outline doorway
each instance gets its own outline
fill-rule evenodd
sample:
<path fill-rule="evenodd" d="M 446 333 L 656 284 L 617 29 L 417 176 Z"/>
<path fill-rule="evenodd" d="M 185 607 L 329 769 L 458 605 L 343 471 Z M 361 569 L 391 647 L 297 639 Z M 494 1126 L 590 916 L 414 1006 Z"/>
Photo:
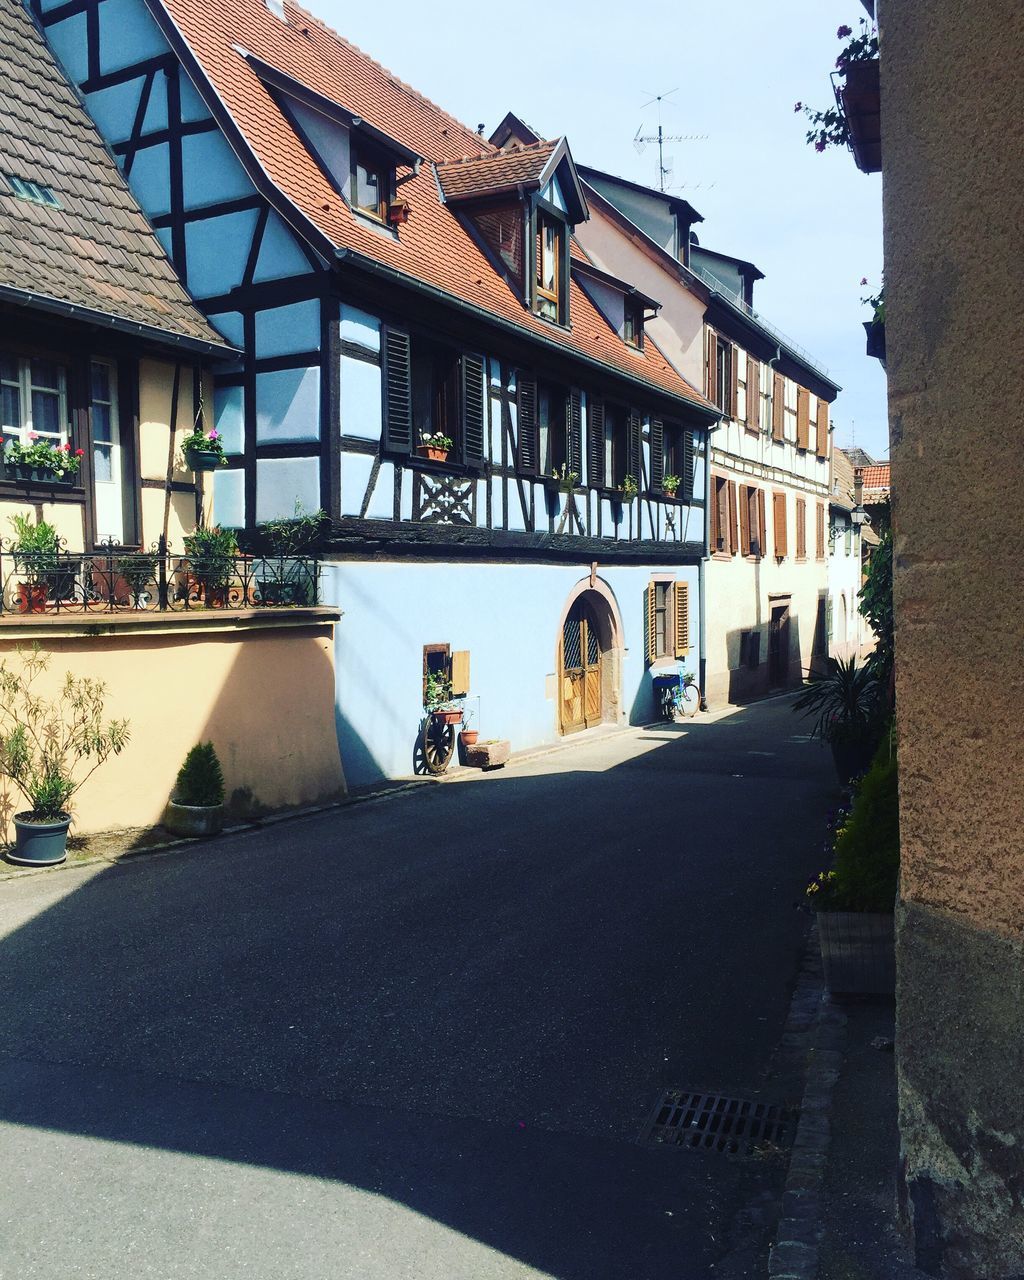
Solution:
<path fill-rule="evenodd" d="M 789 673 L 790 635 L 790 603 L 771 604 L 768 661 L 769 684 L 774 687 L 788 683 Z"/>
<path fill-rule="evenodd" d="M 599 626 L 592 607 L 585 596 L 575 600 L 563 624 L 561 651 L 560 695 L 560 717 L 562 734 L 567 734 L 598 725 L 603 719 L 602 649 Z"/>

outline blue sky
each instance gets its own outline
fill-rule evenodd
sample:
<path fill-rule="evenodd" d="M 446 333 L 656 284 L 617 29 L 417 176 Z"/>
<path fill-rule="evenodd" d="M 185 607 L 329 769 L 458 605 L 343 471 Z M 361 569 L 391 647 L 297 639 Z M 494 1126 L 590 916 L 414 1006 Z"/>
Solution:
<path fill-rule="evenodd" d="M 830 100 L 829 72 L 839 48 L 835 33 L 842 22 L 855 27 L 864 10 L 856 0 L 726 0 L 698 5 L 691 0 L 650 0 L 644 5 L 598 0 L 527 5 L 523 10 L 462 0 L 353 5 L 339 0 L 305 0 L 319 16 L 397 75 L 471 127 L 483 121 L 488 134 L 510 108 L 548 138 L 566 134 L 577 160 L 653 186 L 657 181 L 656 147 L 639 155 L 632 142 L 639 125 L 656 132 L 656 108 L 642 109 L 647 97 L 678 87 L 662 114 L 666 133 L 705 136 L 706 140 L 670 144 L 665 151 L 675 159 L 670 184 L 705 216 L 697 232 L 706 245 L 753 260 L 767 276 L 756 286 L 755 305 L 771 322 L 812 354 L 844 388 L 832 410 L 839 445 L 855 441 L 876 457 L 888 457 L 884 378 L 879 362 L 865 356 L 862 321 L 870 317 L 859 299 L 875 289 L 881 272 L 881 177 L 861 174 L 846 151 L 817 154 L 805 143 L 806 121 L 792 110 L 797 99 L 825 108 Z"/>

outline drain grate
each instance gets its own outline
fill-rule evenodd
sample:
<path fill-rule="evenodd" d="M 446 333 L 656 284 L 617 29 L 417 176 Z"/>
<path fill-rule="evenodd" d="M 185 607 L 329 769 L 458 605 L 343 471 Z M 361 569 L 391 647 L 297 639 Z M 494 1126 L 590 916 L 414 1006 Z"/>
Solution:
<path fill-rule="evenodd" d="M 671 1089 L 663 1094 L 640 1135 L 641 1143 L 679 1146 L 727 1154 L 749 1154 L 757 1147 L 766 1145 L 787 1146 L 790 1141 L 796 1115 L 777 1105 L 710 1094 Z"/>

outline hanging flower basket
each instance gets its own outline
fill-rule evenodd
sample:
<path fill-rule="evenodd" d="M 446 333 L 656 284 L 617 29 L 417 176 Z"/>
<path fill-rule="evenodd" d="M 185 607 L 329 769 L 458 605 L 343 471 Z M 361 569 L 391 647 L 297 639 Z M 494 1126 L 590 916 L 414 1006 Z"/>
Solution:
<path fill-rule="evenodd" d="M 197 472 L 208 472 L 217 470 L 221 464 L 221 459 L 223 455 L 211 450 L 187 449 L 185 453 L 186 462 L 190 470 Z"/>

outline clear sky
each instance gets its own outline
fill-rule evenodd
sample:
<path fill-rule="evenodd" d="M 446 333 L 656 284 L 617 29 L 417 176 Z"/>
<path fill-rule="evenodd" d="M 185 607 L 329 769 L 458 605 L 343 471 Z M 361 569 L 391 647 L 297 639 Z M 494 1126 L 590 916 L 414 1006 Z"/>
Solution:
<path fill-rule="evenodd" d="M 805 141 L 807 122 L 792 109 L 798 99 L 824 109 L 831 100 L 829 74 L 840 46 L 835 34 L 840 23 L 855 26 L 865 11 L 857 0 L 677 0 L 558 2 L 513 7 L 476 0 L 400 0 L 355 5 L 337 0 L 304 0 L 306 6 L 398 76 L 472 128 L 482 122 L 488 134 L 511 109 L 547 138 L 567 135 L 576 160 L 654 186 L 657 182 L 657 149 L 639 154 L 632 140 L 642 124 L 644 133 L 657 132 L 657 113 L 646 99 L 678 87 L 661 114 L 665 133 L 698 136 L 666 147 L 675 164 L 668 184 L 705 216 L 697 231 L 703 244 L 754 261 L 766 276 L 755 288 L 755 307 L 780 330 L 809 351 L 843 388 L 832 413 L 840 446 L 855 441 L 877 458 L 888 457 L 884 374 L 878 362 L 865 356 L 863 321 L 871 317 L 859 299 L 876 289 L 881 270 L 881 177 L 861 174 L 847 151 L 816 153 Z"/>

